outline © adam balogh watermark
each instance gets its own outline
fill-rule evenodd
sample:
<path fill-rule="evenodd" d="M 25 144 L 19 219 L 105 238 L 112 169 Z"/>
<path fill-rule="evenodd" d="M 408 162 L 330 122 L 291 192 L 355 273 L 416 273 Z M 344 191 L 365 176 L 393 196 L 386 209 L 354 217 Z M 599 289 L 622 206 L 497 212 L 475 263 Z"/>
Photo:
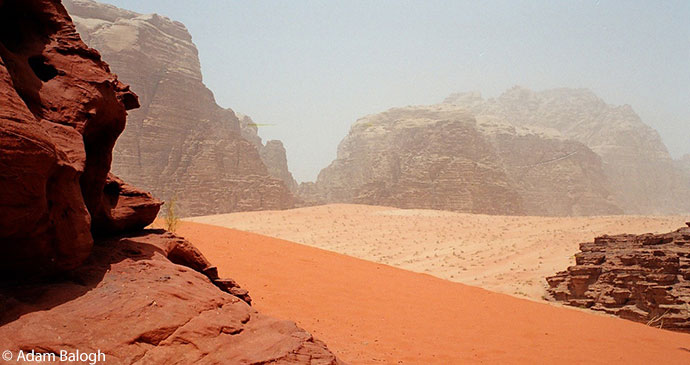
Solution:
<path fill-rule="evenodd" d="M 19 350 L 16 354 L 9 350 L 5 350 L 2 354 L 2 359 L 8 362 L 11 361 L 31 363 L 29 362 L 46 363 L 55 362 L 86 363 L 93 365 L 106 362 L 106 354 L 98 350 L 95 352 L 82 352 L 78 350 L 71 352 L 66 350 L 62 350 L 58 353 L 45 353 L 37 352 L 33 350 L 24 352 L 26 351 Z"/>

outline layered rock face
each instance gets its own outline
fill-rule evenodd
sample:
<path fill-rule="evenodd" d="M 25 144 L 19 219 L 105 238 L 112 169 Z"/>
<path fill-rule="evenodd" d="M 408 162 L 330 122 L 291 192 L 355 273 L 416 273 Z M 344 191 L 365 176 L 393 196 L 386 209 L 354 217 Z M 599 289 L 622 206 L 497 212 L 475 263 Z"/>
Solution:
<path fill-rule="evenodd" d="M 519 128 L 486 118 L 478 121 L 464 109 L 446 105 L 437 105 L 394 109 L 358 120 L 339 146 L 337 159 L 320 173 L 315 185 L 301 184 L 300 194 L 313 201 L 362 203 L 409 208 L 427 208 L 493 214 L 571 215 L 619 213 L 620 209 L 613 204 L 602 182 L 604 178 L 599 157 L 582 144 L 553 137 L 546 133 L 525 128 Z"/>
<path fill-rule="evenodd" d="M 623 235 L 597 237 L 593 242 L 580 244 L 580 251 L 576 256 L 576 265 L 546 279 L 550 287 L 548 291 L 555 300 L 562 301 L 569 305 L 589 308 L 666 329 L 690 332 L 690 228 L 686 227 L 667 234 Z"/>
<path fill-rule="evenodd" d="M 349 134 L 339 145 L 337 159 L 319 174 L 316 185 L 323 199 L 328 202 L 345 202 L 391 206 L 405 208 L 426 208 L 497 214 L 516 214 L 524 212 L 521 198 L 510 182 L 490 144 L 477 130 L 475 120 L 469 115 L 461 111 L 438 108 L 398 108 L 360 119 L 352 127 Z"/>
<path fill-rule="evenodd" d="M 526 215 L 566 216 L 599 215 L 621 214 L 622 210 L 616 205 L 606 183 L 606 179 L 599 156 L 583 144 L 543 131 L 506 124 L 488 118 L 478 117 L 478 126 L 483 135 L 491 142 L 512 184 L 521 196 Z"/>
<path fill-rule="evenodd" d="M 566 138 L 579 142 L 587 146 L 602 158 L 609 191 L 614 195 L 615 203 L 628 214 L 684 213 L 690 211 L 690 181 L 678 171 L 657 132 L 642 122 L 629 105 L 619 106 L 608 105 L 593 93 L 585 89 L 558 89 L 536 92 L 515 86 L 495 99 L 484 100 L 478 93 L 464 93 L 451 95 L 444 103 L 465 107 L 478 117 L 489 117 L 519 126 L 534 126 L 552 129 Z"/>
<path fill-rule="evenodd" d="M 181 215 L 201 215 L 236 211 L 289 208 L 293 206 L 293 196 L 283 181 L 270 175 L 255 145 L 243 137 L 239 119 L 232 110 L 219 107 L 215 102 L 212 92 L 203 85 L 197 51 L 187 30 L 182 24 L 157 15 L 143 15 L 87 0 L 70 0 L 65 3 L 79 31 L 87 44 L 100 50 L 104 58 L 123 81 L 129 83 L 140 98 L 142 107 L 131 113 L 126 129 L 115 147 L 113 171 L 134 184 L 145 188 L 166 200 L 175 198 Z"/>
<path fill-rule="evenodd" d="M 138 107 L 137 97 L 111 73 L 97 52 L 86 47 L 80 40 L 64 9 L 56 1 L 4 1 L 0 3 L 0 116 L 0 243 L 3 254 L 0 263 L 2 271 L 49 272 L 74 268 L 87 258 L 93 244 L 92 229 L 94 233 L 142 229 L 156 217 L 160 204 L 148 194 L 127 186 L 109 174 L 113 145 L 125 126 L 126 110 Z"/>
<path fill-rule="evenodd" d="M 59 0 L 0 0 L 0 175 L 0 340 L 6 350 L 44 355 L 66 352 L 101 353 L 113 364 L 192 363 L 216 364 L 229 363 L 333 364 L 339 362 L 325 346 L 295 324 L 266 317 L 251 309 L 249 293 L 230 279 L 221 279 L 217 271 L 190 242 L 163 231 L 141 230 L 156 218 L 161 203 L 148 194 L 127 184 L 109 172 L 113 145 L 125 126 L 126 110 L 139 106 L 135 95 L 111 73 L 97 51 L 85 47 Z"/>

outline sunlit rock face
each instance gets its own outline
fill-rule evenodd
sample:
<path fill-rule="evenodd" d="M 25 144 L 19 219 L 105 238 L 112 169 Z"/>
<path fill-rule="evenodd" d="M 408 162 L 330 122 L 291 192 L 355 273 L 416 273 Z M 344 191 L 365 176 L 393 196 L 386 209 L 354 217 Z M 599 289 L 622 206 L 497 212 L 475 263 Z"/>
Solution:
<path fill-rule="evenodd" d="M 237 211 L 290 208 L 295 200 L 283 180 L 272 176 L 262 160 L 256 145 L 244 138 L 240 121 L 234 111 L 218 106 L 211 91 L 203 84 L 197 50 L 188 31 L 181 23 L 156 15 L 144 15 L 87 0 L 67 0 L 65 4 L 80 33 L 87 44 L 100 50 L 104 58 L 121 79 L 128 83 L 140 97 L 141 108 L 131 113 L 127 126 L 114 149 L 113 171 L 126 180 L 152 191 L 155 195 L 167 200 L 175 198 L 181 215 L 199 215 Z"/>
<path fill-rule="evenodd" d="M 426 208 L 490 214 L 572 215 L 613 214 L 622 212 L 612 201 L 607 189 L 599 157 L 583 144 L 562 138 L 544 131 L 514 126 L 488 118 L 477 119 L 465 109 L 449 105 L 435 105 L 392 109 L 382 113 L 365 117 L 357 121 L 339 147 L 337 158 L 330 166 L 322 170 L 315 184 L 300 186 L 300 191 L 309 201 L 344 202 L 383 205 L 405 208 Z"/>
<path fill-rule="evenodd" d="M 661 328 L 686 332 L 690 332 L 690 227 L 684 227 L 673 232 L 662 234 L 633 235 L 629 234 L 597 237 L 594 242 L 580 243 L 580 252 L 575 255 L 576 264 L 546 279 L 549 285 L 548 292 L 552 299 L 564 302 L 569 305 L 594 309 Z"/>
<path fill-rule="evenodd" d="M 486 100 L 477 93 L 462 93 L 451 95 L 443 103 L 464 107 L 479 118 L 492 118 L 514 125 L 547 128 L 567 138 L 584 144 L 601 157 L 609 190 L 613 195 L 616 204 L 629 214 L 685 213 L 690 211 L 690 181 L 675 165 L 657 131 L 646 125 L 629 105 L 617 106 L 609 105 L 589 90 L 563 88 L 538 92 L 515 86 L 498 97 Z"/>

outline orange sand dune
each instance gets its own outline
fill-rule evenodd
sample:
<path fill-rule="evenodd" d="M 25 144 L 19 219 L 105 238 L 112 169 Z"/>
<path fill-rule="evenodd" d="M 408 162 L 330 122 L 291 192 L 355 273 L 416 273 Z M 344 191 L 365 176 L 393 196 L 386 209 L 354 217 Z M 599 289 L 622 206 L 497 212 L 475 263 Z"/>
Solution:
<path fill-rule="evenodd" d="M 322 340 L 342 359 L 353 364 L 452 364 L 481 362 L 490 363 L 625 363 L 646 364 L 659 363 L 690 364 L 690 335 L 661 330 L 625 320 L 522 299 L 440 279 L 429 275 L 412 272 L 274 238 L 208 225 L 184 222 L 177 232 L 194 243 L 219 268 L 222 275 L 234 278 L 252 294 L 256 308 L 265 313 L 293 320 Z"/>

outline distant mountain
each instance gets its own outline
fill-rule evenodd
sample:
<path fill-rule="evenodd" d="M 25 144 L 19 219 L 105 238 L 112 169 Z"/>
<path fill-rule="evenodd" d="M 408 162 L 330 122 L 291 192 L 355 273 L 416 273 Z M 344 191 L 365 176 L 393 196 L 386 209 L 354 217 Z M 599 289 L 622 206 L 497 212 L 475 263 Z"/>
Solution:
<path fill-rule="evenodd" d="M 130 112 L 125 130 L 115 147 L 113 161 L 113 171 L 125 179 L 152 192 L 167 201 L 175 196 L 182 215 L 200 215 L 236 211 L 291 208 L 294 204 L 294 198 L 289 189 L 295 184 L 288 172 L 283 150 L 273 141 L 265 148 L 253 127 L 243 126 L 237 115 L 231 110 L 218 107 L 211 91 L 203 84 L 197 50 L 188 31 L 183 24 L 155 14 L 144 15 L 88 0 L 64 0 L 65 4 L 82 38 L 89 46 L 97 48 L 119 78 L 130 85 L 140 98 L 141 108 Z"/>
<path fill-rule="evenodd" d="M 538 92 L 515 86 L 496 98 L 485 100 L 477 93 L 462 93 L 451 95 L 443 103 L 465 108 L 479 118 L 490 118 L 514 125 L 546 128 L 587 146 L 601 157 L 608 187 L 617 205 L 630 214 L 690 213 L 690 180 L 673 161 L 659 135 L 655 130 L 645 124 L 629 105 L 613 106 L 606 103 L 589 90 L 563 88 Z"/>
<path fill-rule="evenodd" d="M 614 203 L 609 192 L 599 156 L 582 143 L 566 139 L 548 131 L 519 127 L 489 118 L 476 118 L 464 108 L 448 105 L 393 108 L 385 112 L 365 117 L 356 122 L 345 139 L 340 143 L 336 160 L 329 166 L 321 171 L 315 184 L 302 184 L 299 189 L 305 199 L 318 202 L 344 202 L 383 205 L 405 208 L 426 208 L 490 214 L 571 215 L 615 214 L 623 212 Z"/>

